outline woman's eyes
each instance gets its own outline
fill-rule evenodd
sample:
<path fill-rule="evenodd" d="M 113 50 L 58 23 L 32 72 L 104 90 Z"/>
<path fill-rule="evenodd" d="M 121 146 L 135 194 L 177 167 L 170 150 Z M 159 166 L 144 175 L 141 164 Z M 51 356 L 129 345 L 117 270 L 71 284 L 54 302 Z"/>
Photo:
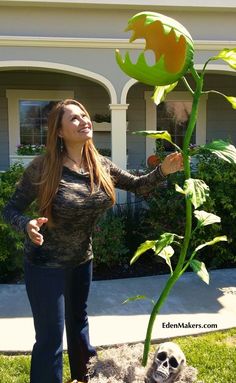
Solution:
<path fill-rule="evenodd" d="M 75 116 L 73 117 L 72 117 L 71 121 L 78 120 L 79 120 L 79 117 Z M 80 116 L 80 117 L 84 119 L 87 118 L 88 118 L 85 114 Z"/>

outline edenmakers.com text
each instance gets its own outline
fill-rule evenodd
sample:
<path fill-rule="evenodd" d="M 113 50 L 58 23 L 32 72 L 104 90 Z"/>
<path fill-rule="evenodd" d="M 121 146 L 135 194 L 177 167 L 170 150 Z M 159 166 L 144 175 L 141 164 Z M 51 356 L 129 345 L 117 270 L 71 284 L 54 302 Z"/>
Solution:
<path fill-rule="evenodd" d="M 187 322 L 187 323 L 182 322 L 174 323 L 167 322 L 163 322 L 162 324 L 162 328 L 172 329 L 170 328 L 176 329 L 180 328 L 203 329 L 217 329 L 218 327 L 218 325 L 216 324 L 203 324 Z"/>

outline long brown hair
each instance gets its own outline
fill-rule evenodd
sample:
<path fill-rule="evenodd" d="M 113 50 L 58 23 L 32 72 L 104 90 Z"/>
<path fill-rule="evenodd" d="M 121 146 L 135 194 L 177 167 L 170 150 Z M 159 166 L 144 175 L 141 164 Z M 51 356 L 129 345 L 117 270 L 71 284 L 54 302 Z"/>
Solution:
<path fill-rule="evenodd" d="M 52 218 L 52 201 L 57 191 L 62 174 L 63 160 L 67 148 L 62 144 L 62 140 L 58 134 L 61 127 L 63 114 L 64 114 L 66 105 L 74 104 L 84 111 L 86 115 L 90 118 L 89 114 L 83 105 L 77 101 L 72 99 L 68 99 L 58 102 L 52 109 L 48 118 L 48 126 L 46 152 L 43 161 L 41 180 L 39 186 L 39 198 L 38 198 L 40 213 L 48 218 L 49 227 L 53 225 Z M 90 177 L 91 195 L 95 190 L 95 184 L 98 188 L 102 187 L 106 193 L 111 198 L 113 205 L 115 202 L 115 189 L 111 178 L 109 174 L 103 166 L 101 162 L 101 157 L 94 145 L 92 139 L 88 139 L 84 144 L 82 156 L 83 156 L 83 160 L 89 172 Z"/>

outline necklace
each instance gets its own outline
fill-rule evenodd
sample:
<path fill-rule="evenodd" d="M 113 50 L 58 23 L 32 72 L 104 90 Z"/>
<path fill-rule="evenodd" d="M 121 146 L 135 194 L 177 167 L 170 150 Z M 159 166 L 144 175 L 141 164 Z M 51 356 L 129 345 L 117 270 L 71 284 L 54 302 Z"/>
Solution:
<path fill-rule="evenodd" d="M 79 164 L 66 153 L 67 154 L 65 154 L 67 158 L 71 160 L 77 167 L 78 168 L 78 172 L 79 172 L 83 174 L 84 173 L 84 169 L 82 168 L 81 167 Z"/>
<path fill-rule="evenodd" d="M 79 167 L 80 167 L 78 163 L 76 163 L 78 162 L 73 159 L 66 153 L 66 157 L 69 159 Z"/>

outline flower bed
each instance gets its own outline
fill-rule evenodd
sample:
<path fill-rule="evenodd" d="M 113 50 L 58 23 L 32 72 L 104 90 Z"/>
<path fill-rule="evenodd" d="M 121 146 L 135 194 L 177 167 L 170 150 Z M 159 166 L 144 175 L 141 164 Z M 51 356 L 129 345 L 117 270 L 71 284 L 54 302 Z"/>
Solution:
<path fill-rule="evenodd" d="M 17 152 L 16 150 L 17 155 L 28 155 L 32 156 L 33 155 L 37 155 L 45 152 L 46 148 L 46 146 L 42 144 L 34 144 L 36 145 L 28 144 L 19 144 L 17 147 Z"/>

